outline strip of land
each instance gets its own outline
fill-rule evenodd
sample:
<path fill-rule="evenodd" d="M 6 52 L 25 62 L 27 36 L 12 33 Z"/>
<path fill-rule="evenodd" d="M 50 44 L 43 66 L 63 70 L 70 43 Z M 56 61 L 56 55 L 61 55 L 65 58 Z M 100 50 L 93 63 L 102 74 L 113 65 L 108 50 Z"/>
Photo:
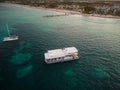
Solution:
<path fill-rule="evenodd" d="M 88 14 L 76 11 L 72 10 L 60 9 L 55 8 L 51 8 L 39 7 L 41 6 L 37 7 L 39 6 L 35 7 L 37 6 L 25 5 L 13 3 L 7 3 L 9 2 L 5 3 L 0 3 L 3 4 L 7 4 L 15 6 L 20 7 L 31 9 L 36 9 L 45 10 L 58 12 L 61 14 L 53 15 L 48 15 L 45 17 L 53 17 L 62 16 L 75 15 L 85 16 L 90 17 L 94 17 L 107 18 L 113 18 L 120 19 L 120 16 L 106 15 L 96 14 L 92 13 L 94 14 L 90 13 L 92 14 Z"/>

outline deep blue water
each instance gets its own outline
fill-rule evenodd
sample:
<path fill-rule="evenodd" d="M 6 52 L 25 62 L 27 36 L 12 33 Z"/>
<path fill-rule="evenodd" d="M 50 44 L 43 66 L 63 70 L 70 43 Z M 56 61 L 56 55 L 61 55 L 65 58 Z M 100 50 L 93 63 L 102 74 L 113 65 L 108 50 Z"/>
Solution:
<path fill-rule="evenodd" d="M 0 4 L 0 90 L 120 90 L 120 20 L 118 19 L 103 18 L 93 17 L 89 17 L 73 15 L 69 16 L 53 17 L 45 18 L 46 15 L 59 14 L 58 12 L 37 9 L 33 8 L 23 7 L 5 4 Z M 75 46 L 79 51 L 79 56 L 81 58 L 77 61 L 73 61 L 48 65 L 44 61 L 44 54 L 47 50 L 61 48 L 68 47 L 71 46 Z M 13 42 L 2 42 L 3 38 L 7 36 L 6 23 L 8 23 L 11 34 L 19 35 L 20 40 Z"/>

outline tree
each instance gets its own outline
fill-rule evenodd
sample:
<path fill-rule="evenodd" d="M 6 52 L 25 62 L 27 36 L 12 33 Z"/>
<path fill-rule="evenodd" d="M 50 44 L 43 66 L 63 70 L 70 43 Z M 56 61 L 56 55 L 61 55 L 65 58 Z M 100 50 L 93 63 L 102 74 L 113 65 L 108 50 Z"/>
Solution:
<path fill-rule="evenodd" d="M 95 12 L 97 10 L 93 7 L 89 6 L 85 6 L 84 9 L 83 13 L 85 13 L 89 14 Z"/>

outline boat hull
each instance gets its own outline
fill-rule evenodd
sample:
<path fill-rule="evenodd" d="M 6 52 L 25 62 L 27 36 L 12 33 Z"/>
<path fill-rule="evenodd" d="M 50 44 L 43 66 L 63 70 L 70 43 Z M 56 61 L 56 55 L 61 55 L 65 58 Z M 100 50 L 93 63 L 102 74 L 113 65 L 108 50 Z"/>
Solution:
<path fill-rule="evenodd" d="M 48 64 L 57 63 L 62 62 L 71 61 L 79 59 L 78 55 L 78 51 L 77 48 L 73 47 L 66 47 L 68 48 L 59 49 L 49 50 L 44 54 L 45 58 L 45 62 Z"/>
<path fill-rule="evenodd" d="M 17 35 L 16 37 L 12 38 L 14 37 L 7 37 L 3 39 L 4 42 L 15 41 L 19 39 Z"/>
<path fill-rule="evenodd" d="M 74 59 L 72 58 L 60 60 L 49 61 L 45 60 L 46 63 L 49 64 L 60 63 L 65 62 L 78 60 L 80 58 L 78 57 Z"/>

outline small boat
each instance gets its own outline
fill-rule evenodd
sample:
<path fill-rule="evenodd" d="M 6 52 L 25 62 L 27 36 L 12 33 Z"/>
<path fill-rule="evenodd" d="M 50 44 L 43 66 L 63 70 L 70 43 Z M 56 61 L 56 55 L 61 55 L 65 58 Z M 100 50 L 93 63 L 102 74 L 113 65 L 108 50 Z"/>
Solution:
<path fill-rule="evenodd" d="M 8 25 L 7 23 L 6 25 L 8 33 L 8 37 L 6 37 L 2 40 L 6 42 L 7 41 L 14 41 L 19 39 L 18 36 L 14 35 L 11 35 L 10 32 Z"/>
<path fill-rule="evenodd" d="M 60 49 L 48 50 L 48 52 L 44 54 L 45 57 L 45 61 L 48 65 L 49 64 L 55 63 L 68 61 L 75 60 L 79 59 L 78 55 L 78 51 L 77 48 L 73 47 L 68 47 L 66 48 Z"/>

